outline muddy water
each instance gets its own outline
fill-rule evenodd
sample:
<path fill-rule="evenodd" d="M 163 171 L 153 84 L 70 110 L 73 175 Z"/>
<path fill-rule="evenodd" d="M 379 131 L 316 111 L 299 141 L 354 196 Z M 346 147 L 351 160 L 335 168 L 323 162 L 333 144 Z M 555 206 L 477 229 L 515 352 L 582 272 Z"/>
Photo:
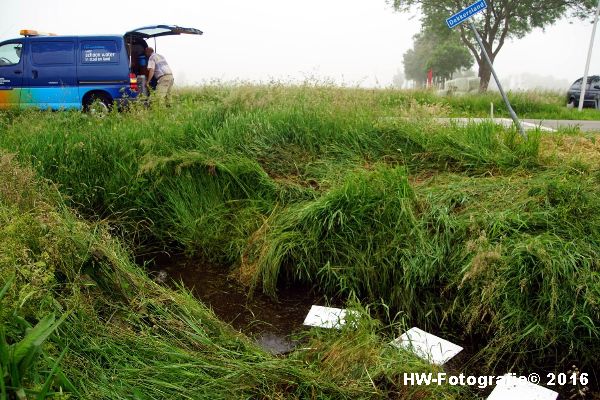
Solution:
<path fill-rule="evenodd" d="M 273 354 L 283 354 L 292 350 L 296 344 L 291 336 L 302 329 L 302 323 L 312 304 L 325 304 L 325 299 L 314 294 L 309 288 L 301 287 L 279 288 L 277 301 L 257 291 L 252 297 L 248 297 L 248 290 L 228 275 L 228 268 L 220 266 L 212 265 L 200 261 L 180 258 L 156 260 L 151 268 L 151 276 L 165 283 L 182 282 L 195 296 L 212 309 L 219 318 L 252 338 L 262 347 Z"/>

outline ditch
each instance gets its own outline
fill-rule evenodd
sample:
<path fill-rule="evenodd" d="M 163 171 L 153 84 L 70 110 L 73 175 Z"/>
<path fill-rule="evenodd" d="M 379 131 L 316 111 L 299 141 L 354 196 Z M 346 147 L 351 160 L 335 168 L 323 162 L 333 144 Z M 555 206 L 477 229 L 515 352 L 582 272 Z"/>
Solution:
<path fill-rule="evenodd" d="M 311 288 L 297 285 L 280 287 L 278 299 L 274 299 L 257 290 L 249 297 L 248 289 L 227 273 L 226 267 L 178 256 L 172 258 L 161 256 L 149 264 L 151 276 L 160 283 L 171 285 L 182 284 L 213 311 L 217 317 L 251 338 L 263 349 L 274 355 L 284 354 L 293 350 L 297 343 L 293 335 L 302 331 L 304 319 L 313 304 L 323 305 L 330 303 L 326 297 L 318 294 Z"/>
<path fill-rule="evenodd" d="M 313 304 L 321 305 L 330 304 L 341 307 L 343 302 L 330 299 L 318 293 L 312 288 L 296 284 L 292 286 L 279 286 L 278 291 L 278 298 L 274 299 L 257 290 L 249 297 L 247 287 L 241 284 L 227 271 L 227 267 L 183 256 L 170 256 L 162 255 L 153 259 L 147 264 L 151 276 L 160 283 L 173 286 L 182 285 L 211 309 L 217 317 L 250 338 L 264 350 L 274 355 L 284 355 L 294 350 L 298 343 L 294 336 L 307 328 L 303 326 L 304 319 Z M 443 367 L 450 374 L 457 375 L 462 374 L 479 376 L 485 367 L 476 356 L 484 338 L 470 338 L 467 343 L 460 343 L 465 349 Z M 598 378 L 594 369 L 589 375 L 588 389 L 584 391 L 582 385 L 545 386 L 559 393 L 559 399 L 593 399 L 600 395 L 598 388 Z M 488 387 L 482 389 L 472 388 L 481 398 L 486 398 L 494 387 Z M 574 363 L 562 361 L 561 368 L 554 368 L 566 372 Z M 557 373 L 550 368 L 540 372 L 540 376 Z M 447 336 L 441 331 L 431 331 L 441 337 Z M 514 371 L 522 375 L 533 371 Z M 504 369 L 511 370 L 507 364 Z"/>

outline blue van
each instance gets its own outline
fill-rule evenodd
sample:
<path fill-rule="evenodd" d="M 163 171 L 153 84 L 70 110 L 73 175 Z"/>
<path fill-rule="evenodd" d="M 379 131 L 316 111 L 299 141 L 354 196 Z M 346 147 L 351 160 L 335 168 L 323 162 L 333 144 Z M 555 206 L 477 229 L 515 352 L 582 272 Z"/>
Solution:
<path fill-rule="evenodd" d="M 202 31 L 192 28 L 187 28 L 171 25 L 154 25 L 133 30 L 121 35 L 75 36 L 59 36 L 28 30 L 20 31 L 23 37 L 5 41 L 0 43 L 0 109 L 37 107 L 44 109 L 80 109 L 89 110 L 92 105 L 99 105 L 104 108 L 108 108 L 115 104 L 121 106 L 131 99 L 137 98 L 144 88 L 146 65 L 144 51 L 148 46 L 146 40 L 160 36 L 186 34 L 202 35 Z"/>

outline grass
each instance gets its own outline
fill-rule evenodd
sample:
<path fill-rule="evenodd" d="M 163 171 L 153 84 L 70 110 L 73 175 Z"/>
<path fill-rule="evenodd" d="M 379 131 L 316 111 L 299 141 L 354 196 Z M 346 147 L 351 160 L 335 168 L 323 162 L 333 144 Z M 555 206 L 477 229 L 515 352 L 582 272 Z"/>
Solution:
<path fill-rule="evenodd" d="M 418 190 L 411 189 L 404 169 L 377 170 L 349 176 L 345 184 L 314 201 L 288 208 L 271 221 L 243 267 L 253 270 L 267 291 L 273 291 L 280 276 L 312 283 L 340 296 L 355 294 L 372 302 L 380 299 L 409 315 L 413 323 L 436 331 L 439 327 L 491 338 L 485 349 L 486 359 L 492 364 L 502 359 L 520 364 L 543 362 L 553 353 L 574 354 L 579 363 L 593 364 L 596 357 L 585 350 L 598 344 L 598 260 L 597 213 L 600 207 L 595 197 L 597 178 L 547 174 L 528 179 L 447 177 L 443 184 L 425 185 Z M 522 353 L 513 351 L 516 347 L 528 350 Z"/>
<path fill-rule="evenodd" d="M 434 372 L 433 368 L 408 353 L 391 348 L 385 344 L 401 325 L 382 327 L 363 310 L 353 329 L 346 329 L 334 336 L 316 331 L 306 333 L 307 348 L 296 351 L 291 358 L 276 358 L 260 350 L 244 336 L 218 320 L 211 311 L 183 289 L 175 291 L 157 284 L 148 277 L 142 268 L 132 263 L 129 255 L 120 242 L 109 234 L 104 224 L 93 224 L 80 220 L 65 205 L 56 189 L 39 182 L 28 169 L 21 168 L 7 155 L 0 156 L 0 279 L 3 283 L 0 313 L 0 351 L 5 343 L 14 349 L 15 360 L 21 360 L 25 348 L 35 343 L 37 352 L 31 351 L 26 364 L 19 362 L 18 387 L 15 369 L 9 363 L 14 351 L 0 354 L 0 398 L 44 398 L 129 399 L 178 398 L 184 399 L 277 398 L 353 399 L 358 398 L 408 398 L 412 389 L 403 387 L 401 371 Z M 463 398 L 467 391 L 446 386 L 419 389 L 423 396 L 448 399 Z M 336 358 L 335 355 L 353 354 L 352 358 Z M 25 334 L 23 327 L 35 327 Z M 56 324 L 54 315 L 62 315 Z M 344 373 L 340 374 L 339 366 L 344 366 Z"/>
<path fill-rule="evenodd" d="M 74 112 L 50 113 L 31 111 L 1 114 L 0 147 L 16 153 L 20 162 L 31 165 L 39 175 L 56 183 L 67 204 L 93 223 L 101 223 L 137 254 L 159 249 L 184 250 L 238 270 L 241 281 L 275 296 L 278 282 L 297 281 L 312 284 L 323 292 L 344 298 L 356 296 L 365 304 L 385 304 L 371 309 L 375 316 L 389 308 L 391 315 L 403 315 L 406 323 L 441 333 L 460 343 L 478 341 L 476 364 L 499 374 L 512 367 L 522 370 L 559 368 L 563 363 L 577 361 L 581 368 L 592 368 L 600 348 L 598 259 L 600 202 L 596 200 L 600 179 L 595 137 L 567 129 L 553 135 L 531 132 L 526 142 L 514 131 L 493 125 L 441 126 L 430 119 L 437 115 L 484 115 L 495 95 L 438 98 L 431 93 L 277 85 L 266 87 L 207 87 L 180 94 L 173 109 L 137 109 L 100 119 Z M 558 94 L 514 94 L 513 105 L 521 117 L 566 118 L 598 118 L 593 109 L 581 114 L 564 108 Z M 134 308 L 125 320 L 135 319 L 141 309 Z M 370 384 L 363 374 L 358 381 Z"/>
<path fill-rule="evenodd" d="M 251 86 L 221 86 L 203 87 L 200 91 L 194 87 L 181 90 L 182 94 L 189 100 L 198 101 L 227 101 L 228 105 L 234 103 L 240 106 L 252 104 L 264 105 L 275 99 L 281 101 L 282 94 L 285 100 L 313 101 L 315 97 L 326 100 L 330 103 L 352 103 L 360 110 L 370 109 L 383 116 L 397 116 L 434 115 L 438 117 L 490 117 L 490 103 L 494 103 L 494 116 L 510 118 L 510 116 L 499 93 L 491 91 L 483 94 L 477 93 L 461 95 L 440 96 L 431 90 L 362 89 L 354 89 L 306 85 L 298 86 L 275 85 L 261 87 Z M 576 109 L 566 108 L 566 92 L 546 91 L 519 91 L 507 93 L 512 106 L 519 118 L 582 120 L 600 120 L 600 113 L 596 110 L 587 108 L 580 112 Z"/>

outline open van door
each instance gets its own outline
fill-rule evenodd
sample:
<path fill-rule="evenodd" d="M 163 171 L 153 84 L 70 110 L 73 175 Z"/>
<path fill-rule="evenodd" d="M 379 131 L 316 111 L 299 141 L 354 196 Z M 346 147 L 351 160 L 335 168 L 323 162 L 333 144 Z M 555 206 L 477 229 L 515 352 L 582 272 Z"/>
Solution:
<path fill-rule="evenodd" d="M 137 38 L 141 38 L 146 39 L 161 36 L 188 34 L 202 35 L 203 32 L 197 29 L 193 28 L 187 28 L 181 27 L 174 25 L 152 25 L 154 26 L 149 26 L 135 29 L 128 32 L 124 35 L 127 40 L 128 37 Z"/>
<path fill-rule="evenodd" d="M 148 46 L 147 39 L 152 38 L 156 41 L 156 37 L 165 36 L 186 34 L 197 35 L 201 35 L 204 33 L 200 30 L 195 28 L 187 28 L 174 25 L 153 25 L 134 29 L 124 34 L 124 38 L 127 48 L 130 72 L 136 76 L 138 80 L 143 79 L 147 76 L 146 64 L 147 60 L 144 55 L 144 51 Z M 145 83 L 141 83 L 142 88 L 145 89 Z"/>

